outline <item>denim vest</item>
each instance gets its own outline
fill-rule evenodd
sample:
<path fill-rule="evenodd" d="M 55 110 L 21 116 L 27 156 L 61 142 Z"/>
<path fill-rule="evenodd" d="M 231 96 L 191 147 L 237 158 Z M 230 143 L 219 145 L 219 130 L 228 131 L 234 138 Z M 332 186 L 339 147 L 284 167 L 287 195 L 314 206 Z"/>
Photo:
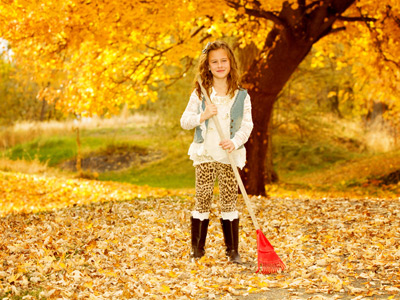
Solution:
<path fill-rule="evenodd" d="M 244 101 L 247 95 L 247 91 L 244 89 L 239 89 L 239 90 L 230 111 L 231 122 L 230 131 L 230 139 L 232 139 L 236 133 L 240 128 L 243 117 L 244 111 Z M 203 143 L 204 141 L 202 134 L 202 130 L 199 125 L 195 128 L 194 143 Z M 205 99 L 203 96 L 202 102 L 202 106 L 203 112 L 205 109 Z M 208 118 L 205 122 L 206 128 L 208 127 Z M 239 149 L 243 147 L 242 144 Z"/>

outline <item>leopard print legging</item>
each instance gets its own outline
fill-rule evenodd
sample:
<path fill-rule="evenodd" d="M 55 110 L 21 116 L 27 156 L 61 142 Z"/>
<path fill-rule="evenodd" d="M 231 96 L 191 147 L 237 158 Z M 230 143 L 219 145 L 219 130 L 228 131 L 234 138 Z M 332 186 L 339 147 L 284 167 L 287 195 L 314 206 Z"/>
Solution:
<path fill-rule="evenodd" d="M 238 185 L 233 171 L 231 165 L 217 162 L 210 162 L 204 163 L 195 166 L 196 182 L 195 210 L 201 213 L 210 212 L 214 185 L 216 178 L 218 178 L 218 182 L 220 194 L 220 204 L 222 212 L 232 212 L 236 210 L 236 204 L 238 196 Z"/>

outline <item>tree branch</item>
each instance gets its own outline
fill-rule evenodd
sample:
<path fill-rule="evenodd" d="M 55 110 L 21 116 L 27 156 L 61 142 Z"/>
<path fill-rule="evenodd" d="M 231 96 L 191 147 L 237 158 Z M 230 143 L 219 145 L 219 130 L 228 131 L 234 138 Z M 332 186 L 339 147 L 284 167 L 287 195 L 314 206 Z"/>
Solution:
<path fill-rule="evenodd" d="M 310 10 L 314 8 L 314 6 L 318 6 L 320 5 L 320 1 L 315 1 L 305 6 L 306 11 L 307 10 Z"/>
<path fill-rule="evenodd" d="M 382 44 L 382 43 L 381 39 L 380 41 L 377 34 L 374 34 L 374 29 L 372 28 L 367 20 L 365 20 L 365 23 L 372 36 L 375 40 L 375 44 L 378 51 L 383 60 L 387 62 L 392 63 L 398 68 L 400 69 L 400 62 L 394 60 L 387 57 L 384 52 Z M 363 15 L 360 7 L 357 7 L 358 10 L 362 18 L 366 18 Z"/>
<path fill-rule="evenodd" d="M 346 27 L 344 26 L 340 27 L 338 27 L 331 30 L 328 34 L 332 34 L 338 32 L 346 30 Z"/>
<path fill-rule="evenodd" d="M 245 14 L 259 18 L 261 18 L 272 21 L 272 22 L 285 26 L 285 24 L 283 20 L 282 20 L 276 15 L 273 12 L 267 11 L 260 9 L 255 9 L 247 8 L 243 5 L 242 5 L 237 2 L 229 0 L 226 0 L 227 5 L 232 8 L 239 10 L 240 8 L 244 9 L 245 13 Z"/>
<path fill-rule="evenodd" d="M 391 14 L 392 10 L 392 6 L 388 5 L 385 7 L 387 8 L 386 13 L 386 15 L 383 21 L 385 21 L 386 18 L 391 18 L 391 16 L 394 20 L 397 26 L 400 27 L 400 18 L 396 16 L 393 14 Z"/>
<path fill-rule="evenodd" d="M 376 18 L 368 17 L 362 17 L 364 16 L 356 17 L 352 17 L 340 16 L 336 19 L 343 21 L 351 22 L 366 21 L 370 21 L 374 22 L 378 20 Z"/>
<path fill-rule="evenodd" d="M 116 84 L 121 84 L 128 81 L 132 80 L 131 77 L 137 70 L 139 67 L 147 62 L 147 66 L 144 66 L 148 72 L 146 76 L 143 80 L 144 84 L 148 82 L 151 76 L 153 71 L 156 67 L 157 63 L 165 53 L 176 47 L 185 43 L 186 39 L 181 39 L 174 44 L 162 50 L 147 44 L 146 43 L 146 47 L 151 50 L 155 52 L 150 55 L 142 58 L 131 70 L 129 74 L 123 76 L 122 78 L 118 79 L 110 78 Z M 174 83 L 181 78 L 182 78 L 183 74 L 188 72 L 189 68 L 193 65 L 193 59 L 188 62 L 185 69 L 179 76 L 172 78 L 174 81 L 170 84 L 168 86 L 172 85 Z M 206 26 L 202 25 L 193 32 L 186 40 L 193 38 L 199 34 Z"/>
<path fill-rule="evenodd" d="M 201 26 L 191 34 L 191 38 L 192 38 L 198 34 L 201 30 L 205 28 L 205 26 L 203 25 Z"/>
<path fill-rule="evenodd" d="M 165 90 L 174 84 L 186 74 L 194 65 L 194 59 L 192 58 L 190 58 L 188 62 L 186 64 L 186 68 L 176 76 L 168 78 L 173 81 L 170 82 L 170 83 L 165 86 Z"/>

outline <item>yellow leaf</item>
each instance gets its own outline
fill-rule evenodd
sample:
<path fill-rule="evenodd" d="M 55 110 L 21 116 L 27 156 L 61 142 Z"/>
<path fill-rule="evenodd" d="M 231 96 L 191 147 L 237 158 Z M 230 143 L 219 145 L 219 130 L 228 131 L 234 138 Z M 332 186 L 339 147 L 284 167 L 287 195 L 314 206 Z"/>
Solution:
<path fill-rule="evenodd" d="M 334 91 L 330 91 L 327 96 L 327 98 L 329 98 L 337 96 L 337 93 Z"/>
<path fill-rule="evenodd" d="M 17 274 L 13 274 L 13 275 L 9 277 L 8 282 L 11 283 L 16 281 L 20 276 L 20 275 L 18 272 Z"/>
<path fill-rule="evenodd" d="M 248 292 L 251 293 L 257 292 L 258 290 L 259 289 L 253 287 L 249 289 Z"/>
<path fill-rule="evenodd" d="M 305 241 L 309 240 L 310 236 L 308 235 L 304 236 L 303 236 L 299 239 L 304 242 Z"/>
<path fill-rule="evenodd" d="M 170 271 L 168 275 L 173 278 L 176 278 L 178 275 L 172 271 L 171 272 Z"/>
<path fill-rule="evenodd" d="M 162 285 L 161 290 L 160 288 L 160 292 L 165 293 L 169 293 L 170 291 L 170 290 L 169 286 L 165 285 Z"/>
<path fill-rule="evenodd" d="M 235 285 L 234 288 L 237 289 L 242 289 L 245 287 L 243 285 L 237 284 L 239 285 Z"/>
<path fill-rule="evenodd" d="M 93 240 L 89 242 L 86 248 L 87 251 L 89 251 L 96 247 L 96 242 L 97 241 Z"/>

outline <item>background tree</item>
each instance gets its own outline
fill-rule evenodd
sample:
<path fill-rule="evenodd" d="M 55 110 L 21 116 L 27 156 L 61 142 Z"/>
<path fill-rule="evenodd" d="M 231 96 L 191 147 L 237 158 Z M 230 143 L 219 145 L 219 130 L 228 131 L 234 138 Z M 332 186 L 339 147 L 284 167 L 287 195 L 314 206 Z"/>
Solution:
<path fill-rule="evenodd" d="M 299 64 L 309 52 L 313 44 L 329 34 L 346 29 L 341 25 L 334 27 L 335 22 L 346 21 L 357 21 L 376 22 L 376 18 L 362 16 L 360 7 L 350 8 L 354 1 L 332 1 L 312 2 L 300 1 L 292 5 L 285 1 L 279 13 L 275 13 L 271 10 L 245 8 L 245 13 L 250 14 L 258 18 L 265 18 L 274 22 L 274 28 L 269 32 L 259 56 L 252 64 L 245 78 L 251 95 L 253 105 L 257 108 L 253 113 L 255 128 L 247 145 L 248 153 L 248 163 L 244 173 L 244 180 L 247 184 L 246 186 L 250 193 L 259 194 L 265 194 L 264 181 L 265 173 L 264 164 L 259 163 L 259 158 L 268 156 L 268 135 L 270 131 L 269 125 L 274 103 L 285 84 Z M 239 10 L 240 6 L 236 3 L 229 4 Z M 349 16 L 342 15 L 349 10 Z"/>
<path fill-rule="evenodd" d="M 39 100 L 37 98 L 38 92 L 40 89 L 37 84 L 29 79 L 30 74 L 14 65 L 9 59 L 5 53 L 1 53 L 0 58 L 0 125 L 8 126 L 13 124 L 18 121 L 43 121 L 52 118 L 60 117 L 61 114 L 54 112 L 54 105 L 49 105 L 45 99 Z"/>
<path fill-rule="evenodd" d="M 247 189 L 250 194 L 265 194 L 265 178 L 271 178 L 269 172 L 260 161 L 270 157 L 270 121 L 275 101 L 285 84 L 315 44 L 322 39 L 337 42 L 340 38 L 345 48 L 344 53 L 352 58 L 353 69 L 362 81 L 360 85 L 365 92 L 365 85 L 372 87 L 367 98 L 354 99 L 356 105 L 381 100 L 387 102 L 393 115 L 398 112 L 399 68 L 399 4 L 397 0 L 387 0 L 379 2 L 367 0 L 273 1 L 206 1 L 172 0 L 131 1 L 69 0 L 61 2 L 10 0 L 0 2 L 0 36 L 8 40 L 15 54 L 15 61 L 34 71 L 37 82 L 49 81 L 50 85 L 43 85 L 39 95 L 49 101 L 57 99 L 57 107 L 66 113 L 107 115 L 115 113 L 125 102 L 133 109 L 142 103 L 157 99 L 157 87 L 161 84 L 168 84 L 189 70 L 206 40 L 234 36 L 242 49 L 253 42 L 256 47 L 254 58 L 245 62 L 245 85 L 252 97 L 255 128 L 247 145 L 248 153 L 248 164 L 243 174 Z"/>

